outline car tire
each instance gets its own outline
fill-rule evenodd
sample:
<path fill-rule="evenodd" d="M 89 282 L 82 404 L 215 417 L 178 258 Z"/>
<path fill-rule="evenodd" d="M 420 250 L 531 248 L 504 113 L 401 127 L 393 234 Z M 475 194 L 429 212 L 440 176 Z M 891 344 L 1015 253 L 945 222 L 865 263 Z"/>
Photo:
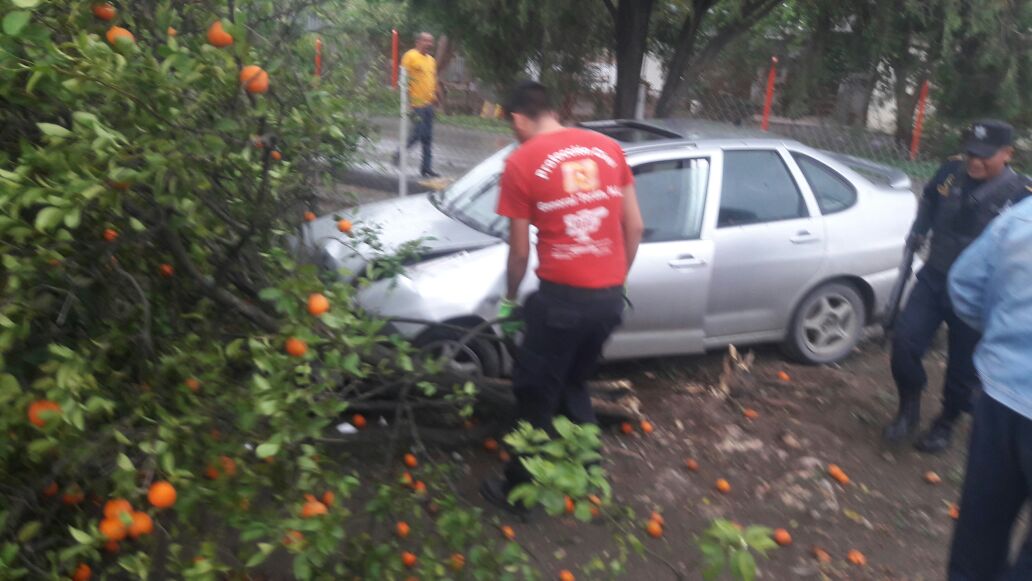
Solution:
<path fill-rule="evenodd" d="M 849 284 L 840 282 L 830 282 L 822 285 L 810 292 L 799 304 L 792 319 L 784 349 L 788 356 L 802 363 L 814 365 L 834 363 L 843 359 L 852 352 L 861 339 L 866 319 L 866 308 L 863 300 L 856 288 Z"/>
<path fill-rule="evenodd" d="M 495 343 L 482 337 L 474 337 L 466 343 L 455 357 L 455 367 L 458 371 L 474 376 L 496 378 L 502 376 L 502 369 L 501 356 Z M 440 354 L 447 345 L 453 345 L 462 340 L 467 332 L 458 329 L 437 327 L 427 331 L 416 340 L 415 345 L 425 352 L 434 355 Z"/>

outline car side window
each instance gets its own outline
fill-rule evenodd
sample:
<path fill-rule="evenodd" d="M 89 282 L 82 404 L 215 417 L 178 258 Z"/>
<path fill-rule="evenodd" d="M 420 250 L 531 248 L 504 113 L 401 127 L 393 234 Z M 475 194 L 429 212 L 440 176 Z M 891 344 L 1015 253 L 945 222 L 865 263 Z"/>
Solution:
<path fill-rule="evenodd" d="M 718 221 L 718 227 L 729 227 L 801 218 L 809 215 L 804 198 L 779 153 L 773 150 L 731 150 L 724 153 L 723 183 Z"/>
<path fill-rule="evenodd" d="M 837 172 L 823 163 L 809 156 L 794 152 L 792 154 L 810 186 L 815 196 L 822 214 L 826 215 L 843 211 L 853 206 L 857 200 L 857 192 L 854 186 Z"/>
<path fill-rule="evenodd" d="M 710 161 L 706 157 L 693 159 L 673 160 L 648 163 L 636 166 L 633 170 L 637 195 L 645 226 L 643 242 L 657 242 L 698 239 L 701 234 L 709 176 Z"/>

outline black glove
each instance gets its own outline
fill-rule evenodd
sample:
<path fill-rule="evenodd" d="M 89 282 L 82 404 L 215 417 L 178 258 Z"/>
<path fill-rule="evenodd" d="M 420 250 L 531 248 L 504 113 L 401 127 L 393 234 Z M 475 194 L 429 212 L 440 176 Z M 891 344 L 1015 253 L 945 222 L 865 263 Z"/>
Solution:
<path fill-rule="evenodd" d="M 927 235 L 915 232 L 911 232 L 908 236 L 906 242 L 906 247 L 916 251 L 920 250 L 925 244 L 927 240 Z"/>

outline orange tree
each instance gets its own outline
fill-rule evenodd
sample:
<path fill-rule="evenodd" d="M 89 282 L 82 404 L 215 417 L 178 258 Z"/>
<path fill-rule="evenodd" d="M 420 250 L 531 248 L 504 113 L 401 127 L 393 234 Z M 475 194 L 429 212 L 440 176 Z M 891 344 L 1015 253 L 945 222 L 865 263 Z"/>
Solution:
<path fill-rule="evenodd" d="M 432 391 L 434 385 L 413 380 L 411 350 L 354 307 L 352 289 L 295 262 L 287 250 L 330 163 L 346 161 L 356 145 L 357 123 L 350 113 L 362 100 L 348 67 L 330 66 L 322 80 L 311 75 L 311 21 L 341 27 L 342 0 L 145 0 L 105 3 L 44 0 L 0 0 L 0 321 L 0 578 L 239 578 L 253 569 L 275 578 L 497 578 L 532 576 L 520 546 L 484 532 L 483 518 L 441 491 L 428 467 L 411 471 L 428 484 L 402 487 L 398 469 L 354 471 L 324 437 L 353 401 L 394 386 Z M 418 539 L 395 532 L 399 520 L 422 528 Z"/>

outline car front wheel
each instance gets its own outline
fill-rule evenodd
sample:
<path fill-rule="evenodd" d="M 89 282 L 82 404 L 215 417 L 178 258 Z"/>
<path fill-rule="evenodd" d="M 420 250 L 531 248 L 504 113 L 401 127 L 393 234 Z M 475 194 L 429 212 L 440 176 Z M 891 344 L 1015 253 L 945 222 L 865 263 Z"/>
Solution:
<path fill-rule="evenodd" d="M 833 282 L 820 286 L 807 295 L 797 308 L 790 327 L 785 349 L 790 357 L 808 364 L 824 364 L 837 362 L 849 355 L 860 341 L 866 316 L 864 302 L 855 288 L 849 284 Z"/>
<path fill-rule="evenodd" d="M 500 377 L 502 370 L 500 353 L 494 342 L 482 337 L 473 337 L 463 345 L 459 345 L 466 335 L 465 331 L 449 327 L 432 328 L 422 335 L 414 344 L 431 357 L 440 357 L 447 351 L 454 354 L 449 365 L 451 370 L 461 375 L 473 377 Z"/>

